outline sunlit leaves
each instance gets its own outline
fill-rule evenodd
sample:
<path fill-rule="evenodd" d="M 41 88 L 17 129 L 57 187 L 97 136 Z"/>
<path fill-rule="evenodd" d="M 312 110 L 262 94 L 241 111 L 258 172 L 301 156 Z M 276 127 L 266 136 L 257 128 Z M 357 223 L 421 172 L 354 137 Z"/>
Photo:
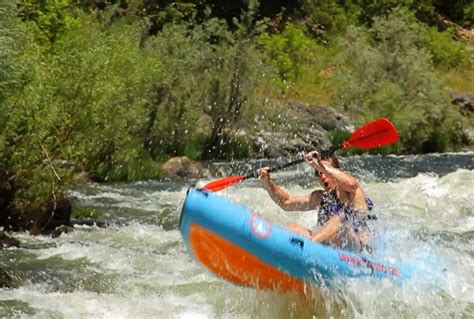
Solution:
<path fill-rule="evenodd" d="M 291 85 L 301 77 L 304 65 L 311 63 L 314 58 L 313 55 L 313 47 L 315 46 L 315 42 L 310 38 L 306 36 L 303 30 L 292 24 L 288 24 L 283 32 L 271 35 L 267 33 L 263 33 L 259 40 L 270 56 L 272 62 L 277 70 L 281 81 L 281 87 L 284 88 Z"/>
<path fill-rule="evenodd" d="M 40 202 L 55 192 L 59 193 L 65 189 L 51 178 L 51 164 L 46 159 L 50 157 L 55 168 L 63 178 L 62 182 L 69 183 L 68 179 L 74 171 L 84 170 L 101 179 L 107 175 L 100 175 L 100 168 L 106 167 L 109 171 L 112 167 L 128 166 L 132 162 L 139 162 L 142 156 L 141 142 L 136 136 L 141 132 L 146 121 L 146 105 L 151 99 L 153 81 L 162 68 L 159 61 L 145 55 L 140 48 L 142 31 L 140 27 L 118 22 L 106 29 L 93 19 L 91 19 L 77 31 L 65 32 L 55 40 L 48 52 L 37 50 L 36 42 L 31 42 L 19 60 L 25 65 L 31 65 L 29 79 L 10 98 L 7 112 L 11 115 L 5 135 L 10 154 L 8 166 L 12 175 L 11 179 L 19 187 L 18 198 L 24 205 L 31 205 L 30 199 Z M 127 178 L 134 174 L 126 169 L 120 178 Z"/>
<path fill-rule="evenodd" d="M 423 29 L 416 21 L 412 15 L 403 10 L 395 10 L 386 19 L 376 18 L 371 29 L 367 30 L 351 28 L 347 34 L 338 77 L 340 100 L 347 109 L 359 114 L 363 122 L 382 116 L 390 118 L 399 130 L 403 150 L 409 152 L 443 151 L 450 148 L 452 144 L 458 142 L 461 131 L 460 126 L 453 127 L 449 125 L 449 118 L 456 117 L 455 113 L 449 111 L 449 100 L 440 80 L 436 77 L 430 55 L 423 45 Z"/>
<path fill-rule="evenodd" d="M 155 88 L 156 100 L 150 106 L 149 128 L 147 131 L 146 146 L 155 158 L 162 158 L 168 155 L 189 155 L 195 158 L 200 157 L 217 156 L 230 156 L 214 150 L 220 149 L 222 145 L 229 143 L 233 133 L 227 131 L 237 129 L 244 117 L 255 113 L 259 105 L 256 94 L 259 84 L 266 80 L 262 55 L 256 47 L 253 35 L 258 35 L 259 24 L 254 25 L 252 19 L 243 17 L 235 26 L 236 30 L 231 31 L 225 20 L 209 19 L 201 24 L 193 23 L 186 23 L 165 25 L 162 31 L 148 41 L 145 50 L 165 61 L 161 76 L 155 80 Z M 203 122 L 206 118 L 211 121 L 204 131 L 196 122 Z M 197 152 L 196 148 L 201 148 L 204 152 Z"/>

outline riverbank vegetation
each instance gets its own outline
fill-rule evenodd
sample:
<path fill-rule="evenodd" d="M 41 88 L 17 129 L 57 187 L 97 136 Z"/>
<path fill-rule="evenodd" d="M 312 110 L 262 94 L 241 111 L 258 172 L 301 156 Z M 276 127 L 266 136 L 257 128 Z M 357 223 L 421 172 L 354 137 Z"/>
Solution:
<path fill-rule="evenodd" d="M 254 156 L 250 137 L 262 127 L 288 131 L 294 130 L 298 123 L 286 119 L 285 100 L 330 105 L 351 116 L 358 125 L 381 116 L 388 117 L 399 130 L 401 142 L 382 152 L 405 153 L 442 152 L 456 150 L 469 142 L 464 130 L 474 124 L 471 116 L 463 116 L 458 107 L 450 103 L 449 90 L 474 93 L 474 71 L 472 33 L 467 32 L 474 24 L 474 4 L 468 1 L 306 1 L 173 1 L 122 0 L 110 1 L 88 0 L 0 0 L 0 44 L 1 48 L 0 81 L 0 224 L 18 228 L 37 228 L 40 233 L 54 218 L 65 189 L 74 184 L 80 172 L 97 181 L 137 180 L 162 177 L 158 164 L 173 156 L 185 155 L 195 160 L 244 158 Z M 345 136 L 336 131 L 332 136 Z"/>

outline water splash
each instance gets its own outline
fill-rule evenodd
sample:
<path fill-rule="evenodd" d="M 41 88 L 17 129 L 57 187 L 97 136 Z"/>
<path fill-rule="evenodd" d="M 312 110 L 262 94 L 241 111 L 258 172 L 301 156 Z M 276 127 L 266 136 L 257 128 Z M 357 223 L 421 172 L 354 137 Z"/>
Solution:
<path fill-rule="evenodd" d="M 179 213 L 187 187 L 184 183 L 173 185 L 154 181 L 122 185 L 92 186 L 74 191 L 75 204 L 100 208 L 107 219 L 125 219 L 127 224 L 107 228 L 81 227 L 56 239 L 18 234 L 22 247 L 2 251 L 0 262 L 2 268 L 20 276 L 20 288 L 0 289 L 0 317 L 115 318 L 249 318 L 290 318 L 335 317 L 373 318 L 388 317 L 472 317 L 474 313 L 474 216 L 472 207 L 474 172 L 471 155 L 450 155 L 379 158 L 359 157 L 343 160 L 343 166 L 356 174 L 376 204 L 379 215 L 378 229 L 387 239 L 381 248 L 387 261 L 415 262 L 430 268 L 430 258 L 440 258 L 445 269 L 443 282 L 428 287 L 417 280 L 401 286 L 389 281 L 366 279 L 357 279 L 341 282 L 337 289 L 309 287 L 313 294 L 305 300 L 293 295 L 281 295 L 233 286 L 213 276 L 192 260 L 186 252 L 178 230 Z M 315 212 L 297 213 L 284 213 L 272 202 L 257 180 L 250 180 L 223 191 L 222 195 L 256 210 L 268 219 L 281 224 L 295 221 L 309 227 L 316 225 Z M 311 171 L 304 164 L 287 171 L 272 175 L 291 193 L 306 194 L 318 187 Z M 230 173 L 222 162 L 220 174 L 224 176 L 243 168 L 249 170 L 267 163 L 251 162 L 235 166 Z M 431 171 L 419 170 L 427 162 L 432 167 Z M 385 174 L 374 172 L 373 167 L 382 167 Z"/>

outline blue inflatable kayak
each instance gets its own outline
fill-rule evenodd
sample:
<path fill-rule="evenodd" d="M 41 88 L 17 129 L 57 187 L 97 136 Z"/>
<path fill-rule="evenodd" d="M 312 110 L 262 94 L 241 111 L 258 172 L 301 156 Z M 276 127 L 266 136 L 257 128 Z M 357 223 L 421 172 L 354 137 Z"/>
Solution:
<path fill-rule="evenodd" d="M 180 216 L 179 228 L 188 250 L 192 257 L 217 276 L 238 285 L 284 292 L 295 290 L 303 292 L 305 283 L 328 284 L 336 277 L 362 277 L 389 278 L 390 280 L 401 281 L 412 278 L 418 270 L 409 264 L 387 264 L 369 257 L 317 243 L 266 220 L 257 213 L 245 207 L 234 203 L 220 196 L 195 189 L 189 189 Z"/>

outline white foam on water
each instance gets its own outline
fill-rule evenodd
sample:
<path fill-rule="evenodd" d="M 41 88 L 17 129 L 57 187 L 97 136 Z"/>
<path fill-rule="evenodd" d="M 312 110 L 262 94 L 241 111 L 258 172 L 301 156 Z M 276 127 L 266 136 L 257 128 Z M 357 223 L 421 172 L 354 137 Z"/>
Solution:
<path fill-rule="evenodd" d="M 136 295 L 131 290 L 125 294 L 101 294 L 85 292 L 75 292 L 70 294 L 50 292 L 44 292 L 37 290 L 33 290 L 34 286 L 26 288 L 14 289 L 0 295 L 5 300 L 21 300 L 29 303 L 31 307 L 35 309 L 35 314 L 30 317 L 41 318 L 61 317 L 68 318 L 184 318 L 193 315 L 202 318 L 215 318 L 212 305 L 205 303 L 206 301 L 201 294 L 195 294 L 187 296 L 180 296 L 172 294 L 160 294 L 152 293 Z M 25 318 L 29 317 L 25 314 Z"/>
<path fill-rule="evenodd" d="M 442 282 L 429 286 L 415 280 L 400 286 L 390 281 L 370 279 L 347 280 L 337 289 L 317 289 L 312 299 L 303 301 L 294 296 L 281 295 L 233 286 L 211 274 L 189 256 L 177 229 L 166 231 L 159 225 L 150 225 L 135 219 L 124 226 L 104 228 L 80 226 L 73 232 L 54 239 L 44 236 L 32 237 L 25 233 L 16 235 L 21 241 L 38 247 L 30 249 L 19 248 L 19 252 L 28 252 L 47 267 L 49 260 L 61 259 L 70 263 L 81 260 L 77 267 L 83 272 L 90 270 L 108 276 L 103 283 L 106 288 L 93 291 L 79 284 L 76 289 L 61 289 L 49 283 L 27 282 L 17 289 L 0 289 L 0 300 L 16 300 L 26 302 L 35 314 L 25 312 L 16 317 L 34 318 L 279 318 L 343 317 L 356 318 L 406 317 L 411 318 L 454 317 L 459 318 L 472 316 L 474 295 L 474 264 L 472 240 L 462 236 L 474 230 L 474 219 L 472 207 L 474 171 L 459 170 L 440 177 L 435 174 L 423 174 L 384 183 L 369 181 L 362 184 L 376 205 L 379 216 L 379 227 L 388 242 L 384 258 L 389 262 L 414 262 L 429 273 L 433 258 L 438 258 L 446 269 Z M 177 216 L 185 196 L 185 188 L 174 191 L 159 191 L 143 182 L 137 190 L 134 185 L 114 186 L 96 186 L 91 190 L 74 193 L 82 203 L 116 209 L 123 207 L 135 208 L 150 214 L 159 214 L 164 204 L 175 207 Z M 317 222 L 315 212 L 285 212 L 275 205 L 258 181 L 232 186 L 219 193 L 231 200 L 253 209 L 270 221 L 283 225 L 295 221 L 310 228 Z M 308 194 L 319 186 L 315 183 L 302 186 L 286 180 L 294 171 L 274 174 L 275 179 L 285 180 L 282 186 L 292 194 Z M 47 273 L 54 280 L 61 280 L 53 273 Z"/>

